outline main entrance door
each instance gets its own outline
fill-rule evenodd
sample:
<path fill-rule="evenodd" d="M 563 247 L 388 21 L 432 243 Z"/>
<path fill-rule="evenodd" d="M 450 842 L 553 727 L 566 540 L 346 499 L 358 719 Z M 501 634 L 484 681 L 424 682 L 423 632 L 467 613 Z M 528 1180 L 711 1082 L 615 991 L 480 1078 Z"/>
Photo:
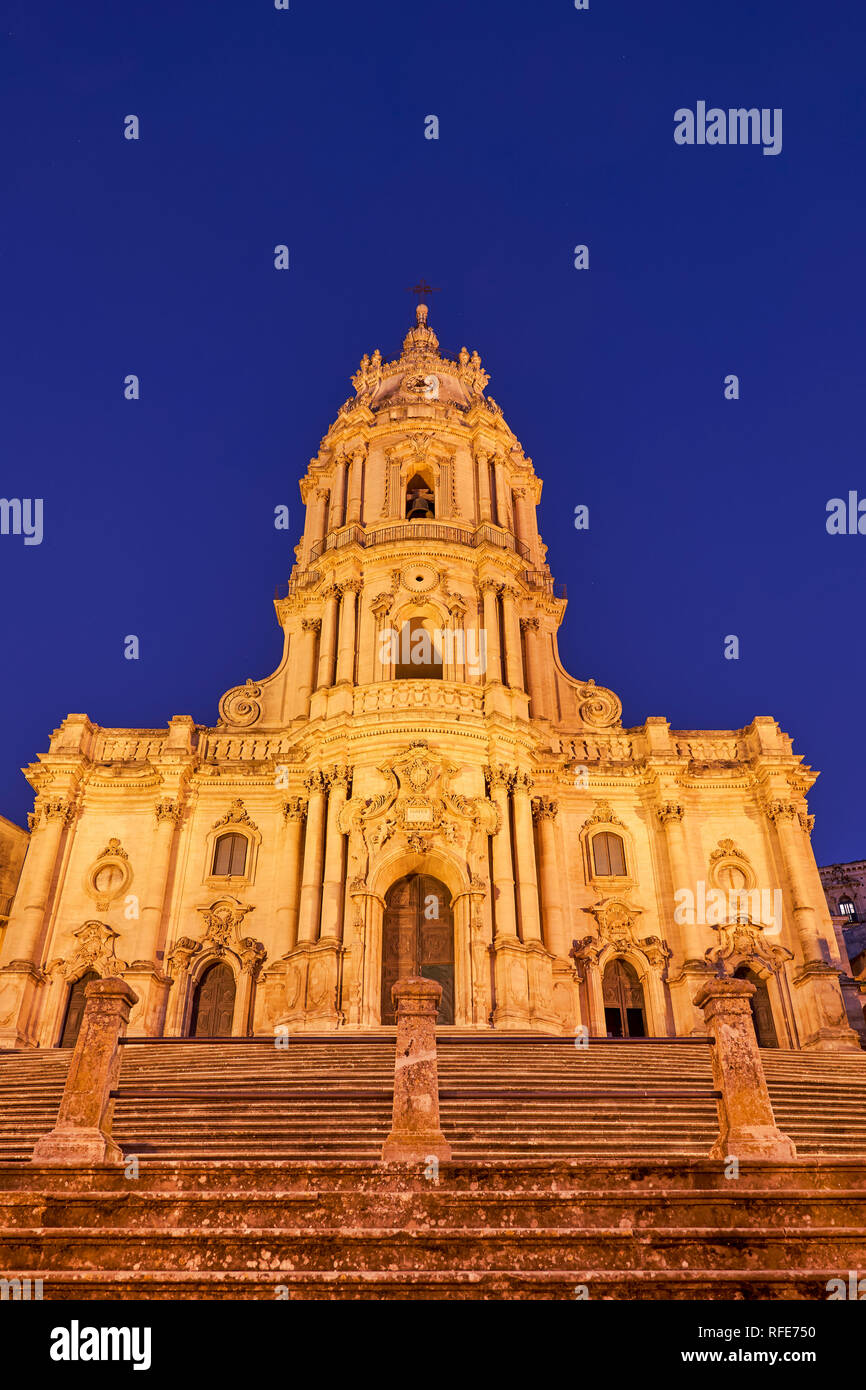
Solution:
<path fill-rule="evenodd" d="M 454 955 L 453 922 L 450 906 L 450 891 L 438 880 L 427 875 L 411 874 L 395 882 L 387 893 L 383 929 L 381 1019 L 383 1024 L 395 1024 L 396 1017 L 391 998 L 391 987 L 399 978 L 416 975 L 435 980 L 443 987 L 438 1020 L 439 1024 L 452 1024 L 454 1020 Z"/>
<path fill-rule="evenodd" d="M 758 1047 L 777 1047 L 778 1043 L 770 998 L 766 982 L 746 965 L 742 965 L 734 971 L 735 978 L 746 980 L 755 986 L 755 994 L 749 999 Z"/>
<path fill-rule="evenodd" d="M 603 996 L 607 1037 L 643 1037 L 647 1035 L 643 990 L 636 972 L 630 964 L 617 957 L 606 966 L 603 978 Z"/>
<path fill-rule="evenodd" d="M 214 1037 L 219 1036 L 231 1036 L 235 1001 L 235 984 L 232 969 L 224 962 L 217 962 L 209 967 L 196 987 L 193 1002 L 193 1008 L 190 1029 L 190 1036 Z"/>
<path fill-rule="evenodd" d="M 99 975 L 93 971 L 89 971 L 80 977 L 71 988 L 70 992 L 59 1047 L 74 1047 L 80 1030 L 85 1006 L 85 991 L 88 984 L 93 981 L 98 979 Z"/>

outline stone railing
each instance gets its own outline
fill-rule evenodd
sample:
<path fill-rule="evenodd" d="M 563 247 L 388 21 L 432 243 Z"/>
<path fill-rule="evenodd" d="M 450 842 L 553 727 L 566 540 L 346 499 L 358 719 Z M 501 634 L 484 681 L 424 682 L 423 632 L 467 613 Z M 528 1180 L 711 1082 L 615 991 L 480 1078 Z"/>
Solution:
<path fill-rule="evenodd" d="M 528 562 L 530 558 L 530 549 L 507 530 L 486 522 L 475 529 L 444 521 L 422 521 L 418 520 L 380 525 L 368 530 L 356 523 L 334 532 L 315 543 L 310 552 L 309 563 L 313 562 L 329 551 L 356 544 L 363 548 L 406 541 L 436 541 L 469 546 L 475 548 L 487 544 L 512 551 Z"/>

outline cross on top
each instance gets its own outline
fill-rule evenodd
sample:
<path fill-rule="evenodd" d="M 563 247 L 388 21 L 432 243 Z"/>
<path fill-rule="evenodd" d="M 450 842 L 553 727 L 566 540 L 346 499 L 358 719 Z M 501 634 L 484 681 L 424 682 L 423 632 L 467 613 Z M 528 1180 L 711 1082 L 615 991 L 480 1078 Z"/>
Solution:
<path fill-rule="evenodd" d="M 426 281 L 422 280 L 416 286 L 409 288 L 407 292 L 412 293 L 418 297 L 422 302 L 433 293 L 440 292 L 438 287 L 432 287 Z"/>

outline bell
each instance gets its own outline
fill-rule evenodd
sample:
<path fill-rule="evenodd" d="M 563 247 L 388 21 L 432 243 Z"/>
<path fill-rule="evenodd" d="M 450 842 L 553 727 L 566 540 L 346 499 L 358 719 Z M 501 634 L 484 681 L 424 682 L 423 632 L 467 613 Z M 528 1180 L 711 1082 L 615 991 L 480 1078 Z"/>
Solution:
<path fill-rule="evenodd" d="M 416 495 L 411 499 L 409 509 L 407 513 L 408 519 L 419 519 L 423 520 L 428 518 L 434 516 L 434 505 L 432 499 L 420 495 Z"/>

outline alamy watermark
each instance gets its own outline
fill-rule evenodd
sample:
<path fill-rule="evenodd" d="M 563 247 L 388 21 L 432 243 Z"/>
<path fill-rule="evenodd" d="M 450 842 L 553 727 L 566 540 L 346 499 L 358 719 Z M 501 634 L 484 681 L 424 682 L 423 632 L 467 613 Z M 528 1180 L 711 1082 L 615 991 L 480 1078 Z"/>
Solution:
<path fill-rule="evenodd" d="M 707 108 L 707 102 L 697 101 L 695 112 L 688 108 L 678 108 L 674 114 L 675 125 L 674 140 L 679 145 L 763 145 L 763 155 L 778 155 L 782 149 L 782 108 L 731 108 L 727 110 L 714 107 Z"/>
<path fill-rule="evenodd" d="M 43 537 L 43 499 L 13 499 L 0 498 L 0 535 L 24 535 L 24 545 L 41 545 Z"/>
<path fill-rule="evenodd" d="M 446 662 L 465 665 L 468 674 L 481 675 L 486 671 L 486 634 L 485 630 L 441 629 L 428 630 L 422 627 L 412 631 L 407 623 L 400 632 L 391 628 L 385 629 L 380 633 L 379 659 L 382 664 L 428 667 Z"/>
<path fill-rule="evenodd" d="M 780 889 L 708 888 L 703 880 L 698 880 L 695 893 L 689 888 L 676 889 L 674 897 L 674 922 L 679 925 L 719 926 L 729 922 L 745 919 L 760 924 L 768 935 L 780 934 L 782 926 L 782 893 Z"/>

